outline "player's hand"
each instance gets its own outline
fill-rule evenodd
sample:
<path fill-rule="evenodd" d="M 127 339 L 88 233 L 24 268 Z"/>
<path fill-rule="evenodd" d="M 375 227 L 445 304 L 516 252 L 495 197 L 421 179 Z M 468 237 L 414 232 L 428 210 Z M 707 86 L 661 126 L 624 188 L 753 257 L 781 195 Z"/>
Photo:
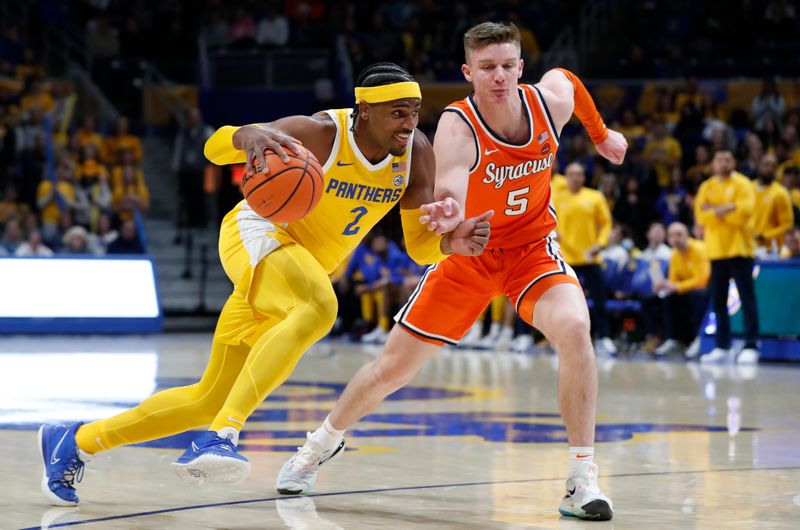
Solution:
<path fill-rule="evenodd" d="M 253 173 L 259 172 L 267 174 L 269 170 L 264 152 L 269 149 L 279 156 L 284 163 L 290 161 L 285 148 L 297 155 L 301 153 L 299 148 L 302 144 L 299 140 L 276 129 L 263 126 L 247 125 L 238 129 L 233 136 L 233 146 L 247 153 L 246 171 Z"/>
<path fill-rule="evenodd" d="M 596 149 L 601 155 L 612 163 L 617 165 L 622 164 L 628 146 L 626 138 L 620 133 L 611 129 L 608 129 L 608 137 L 601 143 L 596 145 Z"/>
<path fill-rule="evenodd" d="M 464 220 L 457 226 L 455 230 L 447 234 L 448 242 L 448 251 L 454 253 L 466 256 L 476 256 L 481 255 L 489 241 L 490 235 L 490 225 L 488 221 L 494 214 L 494 210 L 489 210 L 476 217 Z"/>
<path fill-rule="evenodd" d="M 461 208 L 459 202 L 450 197 L 443 199 L 443 200 L 421 205 L 420 209 L 427 214 L 419 218 L 420 223 L 427 224 L 428 230 L 433 231 L 440 235 L 453 231 L 464 219 L 464 213 Z"/>

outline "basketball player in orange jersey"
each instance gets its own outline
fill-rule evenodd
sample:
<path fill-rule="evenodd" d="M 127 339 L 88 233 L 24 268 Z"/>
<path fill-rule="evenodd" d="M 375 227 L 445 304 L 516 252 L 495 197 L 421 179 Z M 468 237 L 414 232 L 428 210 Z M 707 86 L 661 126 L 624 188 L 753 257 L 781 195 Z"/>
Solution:
<path fill-rule="evenodd" d="M 437 159 L 437 197 L 453 196 L 466 207 L 467 216 L 491 207 L 496 213 L 492 221 L 492 237 L 485 253 L 478 257 L 455 256 L 428 269 L 407 304 L 400 311 L 381 356 L 358 370 L 323 425 L 309 436 L 305 445 L 282 467 L 276 483 L 280 494 L 301 494 L 313 488 L 320 465 L 341 452 L 344 431 L 375 408 L 389 394 L 410 382 L 425 360 L 434 355 L 444 343 L 456 344 L 493 297 L 503 293 L 511 299 L 520 317 L 543 332 L 559 354 L 559 403 L 570 447 L 567 490 L 558 510 L 564 515 L 605 521 L 613 516 L 612 502 L 597 487 L 597 465 L 593 463 L 597 377 L 586 299 L 573 271 L 564 261 L 554 237 L 556 213 L 550 202 L 550 177 L 560 130 L 574 112 L 586 127 L 600 154 L 615 164 L 622 163 L 627 146 L 624 136 L 606 128 L 584 86 L 574 74 L 562 69 L 548 71 L 537 85 L 517 85 L 522 72 L 518 29 L 512 24 L 483 23 L 469 30 L 464 37 L 466 60 L 461 71 L 474 88 L 474 94 L 445 108 L 433 143 Z"/>
<path fill-rule="evenodd" d="M 239 434 L 249 416 L 273 390 L 286 380 L 305 351 L 329 331 L 337 315 L 337 301 L 329 276 L 377 223 L 398 203 L 408 254 L 419 263 L 436 263 L 452 253 L 480 254 L 488 241 L 490 212 L 463 222 L 463 209 L 451 198 L 434 201 L 435 156 L 426 136 L 416 130 L 421 99 L 420 88 L 407 71 L 392 63 L 378 63 L 366 68 L 359 77 L 355 91 L 356 108 L 326 110 L 313 116 L 291 116 L 271 123 L 238 127 L 223 126 L 205 143 L 205 155 L 214 163 L 223 164 L 259 161 L 262 173 L 270 171 L 262 154 L 266 147 L 282 157 L 300 140 L 323 163 L 324 187 L 319 204 L 303 218 L 286 224 L 273 223 L 255 213 L 244 199 L 225 216 L 220 229 L 219 251 L 223 267 L 235 288 L 221 312 L 214 334 L 208 366 L 198 383 L 157 392 L 130 410 L 92 423 L 42 427 L 38 433 L 44 468 L 41 490 L 51 504 L 67 506 L 79 503 L 73 482 L 81 480 L 85 462 L 94 454 L 120 446 L 143 442 L 208 425 L 209 429 L 198 436 L 173 466 L 179 477 L 191 482 L 236 482 L 248 476 L 250 463 L 237 449 Z"/>

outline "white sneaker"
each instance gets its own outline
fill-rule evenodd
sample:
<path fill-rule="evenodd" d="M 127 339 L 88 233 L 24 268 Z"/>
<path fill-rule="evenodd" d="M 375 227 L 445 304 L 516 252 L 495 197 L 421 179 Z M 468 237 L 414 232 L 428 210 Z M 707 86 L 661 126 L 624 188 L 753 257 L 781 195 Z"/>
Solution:
<path fill-rule="evenodd" d="M 736 359 L 737 364 L 756 364 L 759 359 L 759 352 L 754 348 L 744 348 L 739 354 Z"/>
<path fill-rule="evenodd" d="M 307 433 L 307 441 L 303 446 L 298 448 L 298 452 L 283 465 L 276 480 L 276 488 L 279 493 L 289 495 L 297 495 L 309 492 L 315 484 L 319 467 L 324 463 L 333 459 L 343 452 L 345 445 L 343 437 L 334 449 L 325 451 L 317 444 L 311 440 L 311 433 Z"/>
<path fill-rule="evenodd" d="M 559 505 L 559 511 L 562 515 L 594 520 L 610 520 L 613 516 L 613 505 L 610 499 L 601 492 L 597 483 L 598 465 L 586 462 L 580 464 L 575 474 L 566 480 L 566 494 Z"/>
<path fill-rule="evenodd" d="M 696 358 L 700 352 L 701 341 L 699 336 L 696 336 L 684 353 L 685 358 L 690 359 Z"/>
<path fill-rule="evenodd" d="M 466 348 L 472 348 L 476 347 L 481 339 L 482 335 L 482 330 L 483 322 L 476 322 L 470 329 L 467 333 L 459 342 L 459 346 Z"/>
<path fill-rule="evenodd" d="M 596 349 L 599 353 L 612 356 L 616 355 L 618 352 L 615 344 L 611 338 L 607 337 L 603 337 L 597 341 Z"/>
<path fill-rule="evenodd" d="M 681 347 L 680 343 L 672 339 L 668 339 L 657 348 L 654 352 L 654 356 L 659 357 L 668 355 L 672 353 Z"/>
<path fill-rule="evenodd" d="M 714 363 L 723 362 L 728 359 L 730 354 L 730 350 L 721 348 L 715 348 L 708 353 L 700 357 L 700 363 Z"/>
<path fill-rule="evenodd" d="M 388 333 L 379 326 L 378 326 L 370 332 L 362 336 L 361 337 L 361 342 L 365 344 L 381 344 L 385 343 Z"/>
<path fill-rule="evenodd" d="M 518 353 L 524 353 L 529 351 L 533 345 L 533 337 L 529 333 L 525 333 L 513 339 L 510 346 L 510 351 Z"/>
<path fill-rule="evenodd" d="M 499 330 L 495 331 L 493 328 L 488 335 L 483 337 L 477 344 L 477 348 L 488 349 L 495 349 L 500 334 Z"/>

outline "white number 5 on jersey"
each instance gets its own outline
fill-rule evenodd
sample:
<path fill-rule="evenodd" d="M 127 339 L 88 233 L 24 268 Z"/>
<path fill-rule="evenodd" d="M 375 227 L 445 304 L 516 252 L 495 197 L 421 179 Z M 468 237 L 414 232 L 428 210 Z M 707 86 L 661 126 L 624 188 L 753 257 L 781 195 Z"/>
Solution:
<path fill-rule="evenodd" d="M 523 214 L 527 210 L 528 198 L 523 196 L 530 191 L 530 187 L 524 187 L 524 188 L 513 190 L 508 193 L 507 204 L 509 208 L 504 209 L 504 213 L 509 216 L 514 216 Z"/>

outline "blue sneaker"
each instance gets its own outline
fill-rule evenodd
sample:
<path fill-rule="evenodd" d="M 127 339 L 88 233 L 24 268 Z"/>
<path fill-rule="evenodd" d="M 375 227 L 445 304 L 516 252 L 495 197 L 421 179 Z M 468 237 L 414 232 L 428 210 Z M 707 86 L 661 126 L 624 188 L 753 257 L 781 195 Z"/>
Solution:
<path fill-rule="evenodd" d="M 236 446 L 229 438 L 221 438 L 215 431 L 206 431 L 195 439 L 184 453 L 172 466 L 178 476 L 185 481 L 191 484 L 198 485 L 206 481 L 224 483 L 236 483 L 245 479 L 250 474 L 250 465 L 248 459 L 242 455 L 238 454 Z"/>
<path fill-rule="evenodd" d="M 71 425 L 43 425 L 38 432 L 39 446 L 44 465 L 44 469 L 41 486 L 42 492 L 51 504 L 57 506 L 74 506 L 78 504 L 79 500 L 73 484 L 82 480 L 85 462 L 80 457 L 74 434 L 83 423 L 76 423 Z"/>

